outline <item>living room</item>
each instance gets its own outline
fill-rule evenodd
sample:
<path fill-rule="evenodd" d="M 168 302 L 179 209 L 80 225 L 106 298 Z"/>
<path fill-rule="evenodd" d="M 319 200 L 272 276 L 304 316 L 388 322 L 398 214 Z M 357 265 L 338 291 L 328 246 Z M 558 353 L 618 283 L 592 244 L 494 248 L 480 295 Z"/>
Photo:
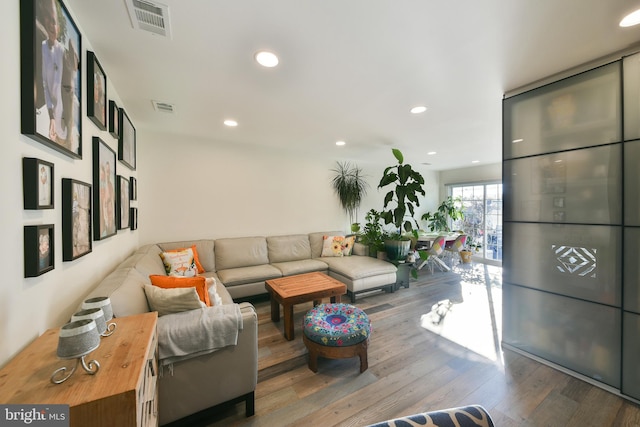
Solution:
<path fill-rule="evenodd" d="M 83 158 L 72 158 L 21 134 L 19 105 L 21 92 L 19 1 L 7 3 L 1 22 L 6 43 L 2 68 L 3 118 L 0 132 L 6 145 L 0 164 L 3 172 L 2 193 L 6 197 L 0 226 L 6 242 L 23 242 L 24 225 L 55 224 L 55 269 L 35 278 L 24 278 L 23 243 L 14 248 L 6 244 L 2 249 L 6 278 L 0 288 L 2 315 L 0 365 L 4 364 L 47 329 L 65 324 L 87 293 L 136 248 L 152 242 L 207 238 L 304 233 L 323 230 L 348 229 L 348 220 L 337 202 L 330 185 L 331 169 L 337 160 L 352 160 L 362 167 L 371 188 L 362 203 L 361 216 L 370 208 L 381 208 L 383 195 L 376 188 L 384 167 L 392 163 L 391 148 L 395 146 L 394 136 L 373 130 L 354 137 L 354 143 L 346 136 L 319 132 L 320 125 L 310 123 L 302 103 L 299 115 L 282 117 L 269 126 L 284 127 L 292 120 L 298 136 L 277 143 L 277 135 L 263 128 L 271 140 L 269 144 L 237 142 L 233 132 L 243 129 L 243 117 L 238 117 L 238 130 L 219 125 L 224 117 L 214 95 L 208 101 L 212 111 L 199 111 L 197 120 L 208 125 L 208 132 L 185 133 L 172 130 L 174 118 L 152 110 L 151 98 L 134 96 L 135 86 L 145 87 L 146 74 L 136 75 L 134 62 L 124 49 L 91 38 L 93 21 L 86 9 L 98 6 L 78 1 L 64 1 L 82 34 L 82 52 L 95 51 L 108 77 L 108 98 L 129 111 L 137 132 L 137 166 L 135 171 L 117 162 L 117 174 L 138 179 L 138 200 L 131 204 L 139 208 L 139 229 L 122 229 L 109 238 L 93 242 L 92 252 L 71 262 L 62 261 L 61 178 L 72 178 L 91 184 L 93 176 L 91 138 L 97 135 L 117 151 L 117 141 L 82 115 Z M 505 77 L 504 86 L 491 87 L 493 103 L 487 114 L 493 118 L 494 140 L 466 141 L 480 158 L 491 159 L 477 165 L 442 168 L 445 162 L 403 141 L 399 145 L 425 177 L 427 196 L 421 202 L 422 211 L 433 210 L 445 194 L 444 185 L 457 182 L 480 182 L 501 179 L 500 99 L 506 91 L 629 47 L 640 38 L 636 28 L 626 33 L 612 28 L 607 36 L 557 48 L 549 61 L 559 60 L 546 68 L 522 59 L 523 75 Z M 42 159 L 55 164 L 54 210 L 23 210 L 22 160 L 25 156 Z M 629 7 L 623 1 L 603 5 L 593 1 L 590 20 L 572 25 L 587 27 L 581 34 L 587 33 L 606 16 L 617 17 Z M 573 21 L 578 19 L 569 6 L 586 8 L 575 0 L 556 11 L 557 16 L 544 15 L 554 9 L 539 12 L 533 27 L 539 27 L 530 38 L 539 35 L 548 19 Z M 256 78 L 237 97 L 225 96 L 230 106 L 238 103 L 275 73 L 268 77 L 255 67 L 245 73 Z M 327 145 L 313 150 L 299 142 L 307 131 L 327 138 Z M 407 99 L 406 127 L 428 128 L 407 113 L 414 99 Z M 385 88 L 379 96 L 363 99 L 372 109 L 385 103 Z M 525 53 L 536 57 L 546 47 L 531 43 Z M 174 90 L 160 93 L 164 101 L 179 96 L 180 84 Z M 271 88 L 271 96 L 278 97 L 277 89 L 293 76 L 288 75 Z M 191 112 L 185 104 L 176 102 L 176 115 Z M 256 109 L 270 115 L 269 104 L 258 103 Z M 154 52 L 163 51 L 159 41 L 149 42 Z M 448 84 L 468 86 L 476 83 L 471 79 Z M 337 138 L 347 139 L 345 148 L 334 146 Z M 335 106 L 341 115 L 347 116 L 351 109 Z M 353 112 L 353 121 L 358 121 L 366 111 Z M 428 136 L 412 144 L 428 145 Z M 459 112 L 460 117 L 470 114 L 468 106 Z M 119 13 L 128 19 L 123 1 Z M 477 61 L 472 67 L 482 68 L 490 66 Z M 82 68 L 83 101 L 86 87 Z M 445 129 L 452 125 L 445 122 L 436 127 Z M 266 123 L 257 121 L 251 125 L 258 128 Z M 253 45 L 246 52 L 251 62 Z M 465 99 L 453 98 L 455 103 L 464 104 Z M 292 8 L 292 15 L 297 7 L 290 3 L 283 6 Z M 237 26 L 250 27 L 250 23 L 239 22 Z M 190 57 L 191 64 L 198 64 L 197 58 Z M 132 82 L 122 78 L 129 72 Z M 364 14 L 369 5 L 360 4 Z M 180 57 L 175 62 L 185 62 L 188 58 Z M 197 91 L 186 95 L 197 98 Z M 282 58 L 283 64 L 294 59 Z M 320 103 L 323 93 L 316 93 Z M 471 130 L 479 131 L 483 123 Z M 156 126 L 158 120 L 167 126 Z M 331 36 L 328 30 L 321 37 Z"/>

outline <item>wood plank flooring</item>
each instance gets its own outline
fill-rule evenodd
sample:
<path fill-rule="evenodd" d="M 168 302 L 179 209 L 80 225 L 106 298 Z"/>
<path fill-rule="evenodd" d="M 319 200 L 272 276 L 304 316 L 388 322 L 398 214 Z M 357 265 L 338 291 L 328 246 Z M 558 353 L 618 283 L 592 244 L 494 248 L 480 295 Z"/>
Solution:
<path fill-rule="evenodd" d="M 271 322 L 269 301 L 265 298 L 252 301 L 259 315 L 259 368 L 254 417 L 244 418 L 244 404 L 233 405 L 201 425 L 208 426 L 361 426 L 413 413 L 471 404 L 481 404 L 488 410 L 497 426 L 640 426 L 640 406 L 517 353 L 500 349 L 501 301 L 501 270 L 496 267 L 475 264 L 458 266 L 448 273 L 421 271 L 417 281 L 412 281 L 409 289 L 403 288 L 393 293 L 375 292 L 359 296 L 356 305 L 367 313 L 373 325 L 368 354 L 369 369 L 360 375 L 358 358 L 339 360 L 319 359 L 316 375 L 307 368 L 306 350 L 301 339 L 302 317 L 313 303 L 296 305 L 294 309 L 295 340 L 285 341 L 282 322 Z"/>

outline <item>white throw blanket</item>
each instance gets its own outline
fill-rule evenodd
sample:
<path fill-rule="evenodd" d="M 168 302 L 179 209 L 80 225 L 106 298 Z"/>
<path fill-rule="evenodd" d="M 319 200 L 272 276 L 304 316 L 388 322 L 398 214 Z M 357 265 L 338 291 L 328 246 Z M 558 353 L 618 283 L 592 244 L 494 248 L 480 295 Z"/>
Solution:
<path fill-rule="evenodd" d="M 159 358 L 162 365 L 168 365 L 176 362 L 212 352 L 227 346 L 237 344 L 238 332 L 243 329 L 242 317 L 239 305 L 235 304 L 225 304 L 172 314 L 159 317 L 157 325 L 158 336 Z"/>

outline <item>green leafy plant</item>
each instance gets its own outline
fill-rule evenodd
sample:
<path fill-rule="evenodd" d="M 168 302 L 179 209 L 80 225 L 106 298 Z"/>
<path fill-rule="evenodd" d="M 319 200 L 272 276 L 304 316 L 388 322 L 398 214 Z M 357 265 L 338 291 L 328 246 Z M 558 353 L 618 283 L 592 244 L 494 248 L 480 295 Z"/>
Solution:
<path fill-rule="evenodd" d="M 385 194 L 383 210 L 380 217 L 385 221 L 385 224 L 393 224 L 400 234 L 403 230 L 407 232 L 416 231 L 419 227 L 414 217 L 416 207 L 420 206 L 418 195 L 426 196 L 423 187 L 425 182 L 423 176 L 418 172 L 414 170 L 410 164 L 405 164 L 403 155 L 401 151 L 395 148 L 391 151 L 399 164 L 387 167 L 384 171 L 378 187 L 380 189 L 389 186 L 393 187 Z"/>
<path fill-rule="evenodd" d="M 348 162 L 337 162 L 337 166 L 332 171 L 336 173 L 332 181 L 332 186 L 339 199 L 341 206 L 348 216 L 351 224 L 357 223 L 357 211 L 361 203 L 362 199 L 366 194 L 368 183 L 366 182 L 361 168 Z"/>
<path fill-rule="evenodd" d="M 365 216 L 366 223 L 365 224 L 362 232 L 359 237 L 361 243 L 369 247 L 371 252 L 375 256 L 377 252 L 384 249 L 384 240 L 387 234 L 383 231 L 380 213 L 374 209 L 370 209 Z"/>
<path fill-rule="evenodd" d="M 443 200 L 435 212 L 428 212 L 422 215 L 421 219 L 429 223 L 428 228 L 432 231 L 444 231 L 448 232 L 451 231 L 449 219 L 453 221 L 464 219 L 464 213 L 462 209 L 462 202 L 460 198 L 453 198 L 450 196 Z"/>

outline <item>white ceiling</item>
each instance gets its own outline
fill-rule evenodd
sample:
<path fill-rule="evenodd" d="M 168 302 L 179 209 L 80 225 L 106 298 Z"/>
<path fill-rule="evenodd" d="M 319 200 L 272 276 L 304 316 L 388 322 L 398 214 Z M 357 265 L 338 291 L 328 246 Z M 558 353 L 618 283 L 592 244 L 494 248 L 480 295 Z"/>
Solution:
<path fill-rule="evenodd" d="M 430 162 L 432 171 L 471 166 L 472 159 L 484 164 L 501 161 L 501 100 L 504 93 L 523 85 L 634 45 L 640 40 L 640 26 L 624 29 L 617 26 L 622 16 L 640 6 L 640 0 L 172 0 L 159 1 L 169 6 L 172 40 L 132 28 L 124 0 L 64 0 L 91 45 L 138 131 L 153 130 L 179 135 L 220 143 L 264 145 L 275 149 L 300 150 L 310 155 L 363 161 L 393 162 L 389 147 L 401 148 L 410 163 Z M 261 68 L 252 57 L 260 49 L 269 49 L 280 56 L 280 64 L 272 69 Z M 172 115 L 154 110 L 151 100 L 176 104 L 176 113 Z M 429 107 L 425 114 L 411 115 L 408 109 L 421 103 Z M 239 126 L 231 129 L 221 123 L 227 118 L 237 119 Z M 342 148 L 334 146 L 340 138 L 348 143 Z"/>

